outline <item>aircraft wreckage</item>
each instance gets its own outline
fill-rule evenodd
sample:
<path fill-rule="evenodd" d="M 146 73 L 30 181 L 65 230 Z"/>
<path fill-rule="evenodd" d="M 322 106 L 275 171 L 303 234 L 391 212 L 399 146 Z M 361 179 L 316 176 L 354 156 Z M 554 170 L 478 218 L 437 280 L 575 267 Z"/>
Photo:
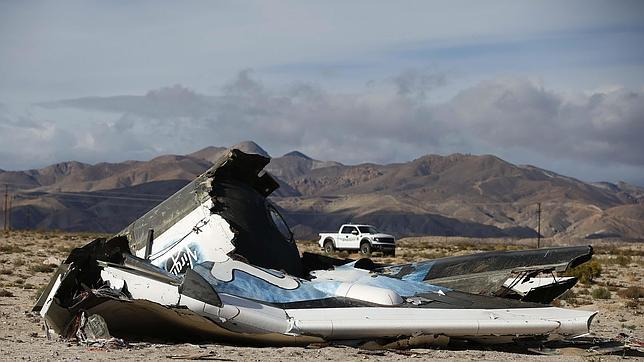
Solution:
<path fill-rule="evenodd" d="M 593 253 L 590 246 L 551 248 L 505 252 L 489 252 L 397 265 L 377 264 L 367 257 L 356 261 L 309 253 L 299 254 L 290 229 L 276 208 L 266 197 L 279 187 L 275 179 L 263 171 L 270 158 L 233 149 L 206 172 L 111 238 L 95 240 L 71 253 L 55 274 L 34 308 L 44 317 L 47 328 L 63 336 L 78 334 L 79 318 L 101 315 L 111 332 L 118 337 L 179 339 L 194 338 L 240 344 L 269 345 L 306 345 L 312 343 L 377 340 L 384 341 L 417 340 L 424 344 L 452 339 L 491 343 L 506 343 L 524 339 L 553 340 L 580 336 L 588 333 L 594 312 L 557 308 L 547 304 L 576 283 L 576 278 L 557 278 L 554 274 L 588 261 Z"/>

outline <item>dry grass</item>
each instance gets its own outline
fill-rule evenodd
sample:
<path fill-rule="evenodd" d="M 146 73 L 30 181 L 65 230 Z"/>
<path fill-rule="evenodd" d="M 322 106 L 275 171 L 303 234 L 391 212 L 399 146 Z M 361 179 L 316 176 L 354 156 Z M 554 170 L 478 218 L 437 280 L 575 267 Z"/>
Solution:
<path fill-rule="evenodd" d="M 33 272 L 46 273 L 50 273 L 54 271 L 57 267 L 57 265 L 53 264 L 37 264 L 29 266 L 29 270 Z"/>
<path fill-rule="evenodd" d="M 25 249 L 15 245 L 0 245 L 0 253 L 9 254 L 17 253 L 21 253 L 25 251 Z"/>
<path fill-rule="evenodd" d="M 25 265 L 25 260 L 21 258 L 18 258 L 14 260 L 13 264 L 15 267 L 19 267 Z"/>
<path fill-rule="evenodd" d="M 594 257 L 591 261 L 587 262 L 569 270 L 565 272 L 565 276 L 573 276 L 579 279 L 580 282 L 584 284 L 589 284 L 598 277 L 602 274 L 602 267 L 600 263 Z"/>
<path fill-rule="evenodd" d="M 634 286 L 627 287 L 629 288 L 619 290 L 616 294 L 622 298 L 629 299 L 635 299 L 644 298 L 644 287 Z"/>
<path fill-rule="evenodd" d="M 611 297 L 611 292 L 606 288 L 602 287 L 598 287 L 594 289 L 593 290 L 591 294 L 594 299 L 610 299 Z"/>

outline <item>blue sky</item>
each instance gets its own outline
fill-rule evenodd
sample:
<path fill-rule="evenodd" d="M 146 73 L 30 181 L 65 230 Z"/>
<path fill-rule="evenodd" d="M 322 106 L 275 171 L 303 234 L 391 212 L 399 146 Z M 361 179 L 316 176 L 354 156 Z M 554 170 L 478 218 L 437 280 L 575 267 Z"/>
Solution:
<path fill-rule="evenodd" d="M 405 161 L 427 153 L 493 153 L 514 163 L 528 163 L 587 180 L 630 181 L 644 186 L 644 127 L 644 3 L 637 1 L 464 1 L 346 2 L 92 1 L 39 2 L 7 1 L 0 3 L 0 169 L 27 169 L 70 159 L 93 162 L 151 158 L 160 153 L 187 153 L 209 145 L 230 145 L 244 139 L 254 139 L 275 156 L 297 148 L 317 159 L 332 159 L 348 163 Z M 149 99 L 155 89 L 161 95 L 163 107 Z M 171 110 L 199 106 L 199 111 L 179 112 Z"/>

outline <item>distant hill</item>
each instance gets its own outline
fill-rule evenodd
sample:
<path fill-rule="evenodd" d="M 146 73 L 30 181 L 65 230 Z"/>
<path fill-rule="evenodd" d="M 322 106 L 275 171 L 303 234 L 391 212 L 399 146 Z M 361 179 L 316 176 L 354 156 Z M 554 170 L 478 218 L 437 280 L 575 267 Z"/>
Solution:
<path fill-rule="evenodd" d="M 371 223 L 398 236 L 417 235 L 457 235 L 479 237 L 531 237 L 537 234 L 537 203 L 542 203 L 541 235 L 559 238 L 615 238 L 644 240 L 644 188 L 624 183 L 588 183 L 533 166 L 515 165 L 492 155 L 453 154 L 448 156 L 426 155 L 406 163 L 345 165 L 338 162 L 315 160 L 297 150 L 272 159 L 266 170 L 276 177 L 281 186 L 271 198 L 281 209 L 299 238 L 313 238 L 318 232 L 335 230 L 339 224 L 349 221 Z M 65 162 L 34 170 L 18 171 L 0 171 L 0 184 L 9 184 L 15 195 L 12 223 L 17 228 L 54 228 L 68 230 L 117 231 L 210 167 L 228 149 L 224 147 L 208 147 L 187 155 L 163 155 L 148 161 L 131 161 L 90 165 L 77 162 Z M 245 151 L 265 155 L 269 154 L 251 140 L 234 146 Z"/>

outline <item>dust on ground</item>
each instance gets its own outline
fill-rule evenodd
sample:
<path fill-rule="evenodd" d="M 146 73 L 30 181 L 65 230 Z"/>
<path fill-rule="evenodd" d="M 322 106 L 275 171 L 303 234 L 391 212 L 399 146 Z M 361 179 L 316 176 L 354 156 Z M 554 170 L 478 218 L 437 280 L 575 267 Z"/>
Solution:
<path fill-rule="evenodd" d="M 586 360 L 600 357 L 588 351 L 570 348 L 562 349 L 559 356 L 535 355 L 517 346 L 487 346 L 475 345 L 421 348 L 402 351 L 370 351 L 349 347 L 304 348 L 296 347 L 244 347 L 216 344 L 168 344 L 145 342 L 131 342 L 124 348 L 101 348 L 82 346 L 54 338 L 46 339 L 42 318 L 30 311 L 38 295 L 47 283 L 56 266 L 65 259 L 71 249 L 84 245 L 99 235 L 83 233 L 13 231 L 6 234 L 0 234 L 0 360 L 154 360 L 205 359 L 225 361 L 322 360 L 338 361 L 367 360 L 380 361 L 403 360 L 540 360 Z M 595 262 L 601 269 L 598 276 L 593 276 L 585 283 L 580 283 L 556 303 L 564 307 L 600 311 L 591 328 L 594 335 L 612 339 L 621 333 L 640 340 L 644 338 L 644 299 L 636 293 L 644 278 L 644 243 L 610 242 L 591 242 L 595 247 Z M 535 240 L 512 240 L 427 237 L 400 239 L 395 258 L 374 256 L 374 260 L 386 263 L 402 263 L 453 255 L 460 255 L 489 250 L 514 250 L 535 247 Z M 298 241 L 300 251 L 321 252 L 315 241 Z M 622 359 L 621 354 L 610 356 L 602 355 L 601 359 Z M 343 252 L 337 256 L 356 258 L 360 255 Z M 552 242 L 545 239 L 542 244 L 550 246 Z"/>

